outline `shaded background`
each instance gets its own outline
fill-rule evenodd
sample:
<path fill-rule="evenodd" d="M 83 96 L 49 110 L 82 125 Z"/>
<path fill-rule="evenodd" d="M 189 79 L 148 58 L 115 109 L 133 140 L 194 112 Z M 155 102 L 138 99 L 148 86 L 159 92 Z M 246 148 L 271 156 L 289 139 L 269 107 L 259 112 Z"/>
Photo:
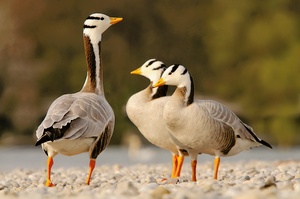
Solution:
<path fill-rule="evenodd" d="M 0 0 L 0 145 L 28 144 L 33 145 L 35 141 L 35 130 L 42 120 L 51 102 L 62 94 L 80 91 L 85 79 L 86 69 L 82 38 L 82 29 L 85 18 L 92 13 L 99 12 L 112 16 L 125 18 L 122 22 L 112 27 L 103 34 L 102 53 L 104 68 L 104 84 L 106 97 L 116 113 L 116 125 L 111 144 L 120 144 L 126 142 L 127 137 L 142 136 L 126 117 L 125 106 L 129 96 L 148 86 L 148 80 L 142 77 L 129 75 L 130 71 L 140 66 L 148 59 L 155 58 L 162 60 L 168 65 L 180 63 L 186 66 L 193 76 L 197 98 L 214 99 L 224 103 L 255 129 L 258 135 L 273 145 L 287 147 L 300 144 L 300 17 L 300 0 L 259 0 L 245 1 L 235 0 L 231 1 L 215 0 L 181 1 L 161 0 L 156 2 L 149 0 L 71 1 L 46 0 L 36 1 Z"/>

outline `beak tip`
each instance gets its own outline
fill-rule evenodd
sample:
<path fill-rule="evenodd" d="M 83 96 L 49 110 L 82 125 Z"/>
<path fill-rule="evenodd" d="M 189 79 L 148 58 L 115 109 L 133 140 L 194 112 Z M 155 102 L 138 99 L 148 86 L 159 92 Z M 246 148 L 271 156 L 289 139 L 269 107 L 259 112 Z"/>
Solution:
<path fill-rule="evenodd" d="M 132 71 L 131 70 L 130 74 L 137 75 L 143 74 L 142 73 L 140 68 L 137 69 Z"/>
<path fill-rule="evenodd" d="M 112 25 L 118 23 L 124 19 L 120 17 L 111 17 L 110 20 L 111 18 L 111 22 L 110 22 Z"/>
<path fill-rule="evenodd" d="M 157 87 L 165 85 L 166 82 L 162 79 L 161 79 L 153 85 L 154 88 Z"/>
<path fill-rule="evenodd" d="M 155 84 L 151 86 L 154 88 L 158 87 L 159 86 L 158 83 L 159 82 L 155 83 Z"/>

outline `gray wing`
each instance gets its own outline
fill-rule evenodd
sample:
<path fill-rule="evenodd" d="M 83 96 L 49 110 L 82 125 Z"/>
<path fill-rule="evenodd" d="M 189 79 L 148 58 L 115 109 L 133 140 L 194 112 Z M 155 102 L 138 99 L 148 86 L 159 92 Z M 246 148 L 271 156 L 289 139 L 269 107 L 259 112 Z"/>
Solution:
<path fill-rule="evenodd" d="M 115 119 L 114 114 L 112 109 L 105 99 L 104 96 L 100 96 L 93 93 L 83 93 L 79 92 L 79 93 L 63 95 L 55 100 L 50 107 L 45 118 L 36 131 L 36 135 L 38 139 L 44 134 L 45 130 L 49 128 L 60 129 L 69 124 L 71 125 L 62 135 L 61 139 L 72 139 L 81 138 L 98 137 L 105 130 L 106 126 L 110 123 L 114 124 Z M 114 125 L 112 125 L 112 132 L 113 130 Z"/>
<path fill-rule="evenodd" d="M 234 113 L 223 105 L 217 102 L 209 100 L 202 100 L 204 101 L 199 101 L 207 110 L 212 118 L 221 122 L 229 126 L 234 130 L 235 134 L 240 136 L 243 139 L 248 139 L 254 141 L 260 141 L 260 140 L 255 134 L 252 128 L 246 124 L 241 121 Z"/>

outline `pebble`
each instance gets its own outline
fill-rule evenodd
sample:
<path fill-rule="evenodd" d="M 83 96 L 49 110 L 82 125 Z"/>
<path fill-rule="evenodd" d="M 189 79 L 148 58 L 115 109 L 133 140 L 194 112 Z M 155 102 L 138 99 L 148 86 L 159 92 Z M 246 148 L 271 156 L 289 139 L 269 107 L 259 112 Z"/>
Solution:
<path fill-rule="evenodd" d="M 132 182 L 128 181 L 122 181 L 124 182 L 117 183 L 116 192 L 119 195 L 133 196 L 138 194 L 138 189 L 134 186 Z"/>
<path fill-rule="evenodd" d="M 159 199 L 164 198 L 162 197 L 166 194 L 170 194 L 171 192 L 166 188 L 162 186 L 159 186 L 153 190 L 151 194 L 151 195 L 153 198 L 154 199 Z"/>
<path fill-rule="evenodd" d="M 87 173 L 87 168 L 57 168 L 52 170 L 52 180 L 57 186 L 50 188 L 44 186 L 46 173 L 44 168 L 37 170 L 28 170 L 24 169 L 14 170 L 7 172 L 0 172 L 0 198 L 9 198 L 13 199 L 20 198 L 30 199 L 43 198 L 66 198 L 83 199 L 87 198 L 112 199 L 119 198 L 124 199 L 131 198 L 136 199 L 140 198 L 151 199 L 191 199 L 202 198 L 206 199 L 217 198 L 251 199 L 270 198 L 289 198 L 296 199 L 300 194 L 300 166 L 299 162 L 287 162 L 278 166 L 277 162 L 255 161 L 251 161 L 246 164 L 244 162 L 222 163 L 220 167 L 218 180 L 212 179 L 212 167 L 211 163 L 206 163 L 198 164 L 197 182 L 190 182 L 191 172 L 189 165 L 184 165 L 181 173 L 181 177 L 174 179 L 169 178 L 171 168 L 169 164 L 155 164 L 151 165 L 139 164 L 130 166 L 110 165 L 102 165 L 95 168 L 91 181 L 90 187 L 85 184 Z"/>
<path fill-rule="evenodd" d="M 287 172 L 286 171 L 282 171 L 284 172 L 278 174 L 277 176 L 276 174 L 276 180 L 279 181 L 285 181 L 290 180 L 294 178 L 294 176 L 293 176 Z"/>

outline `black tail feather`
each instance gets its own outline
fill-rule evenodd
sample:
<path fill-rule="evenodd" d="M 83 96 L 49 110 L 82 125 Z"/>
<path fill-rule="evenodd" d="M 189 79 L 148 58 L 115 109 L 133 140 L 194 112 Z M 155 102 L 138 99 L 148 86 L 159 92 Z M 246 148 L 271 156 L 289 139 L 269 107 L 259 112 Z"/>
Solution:
<path fill-rule="evenodd" d="M 52 141 L 59 139 L 60 139 L 69 128 L 70 127 L 70 123 L 66 124 L 68 125 L 62 127 L 61 129 L 59 128 L 55 128 L 51 127 L 47 129 L 45 129 L 43 134 L 41 138 L 37 140 L 35 146 L 42 145 L 40 144 L 50 141 L 54 142 Z"/>
<path fill-rule="evenodd" d="M 260 143 L 263 145 L 268 147 L 272 149 L 272 146 L 270 144 L 263 140 L 260 140 Z"/>
<path fill-rule="evenodd" d="M 258 138 L 255 134 L 249 127 L 249 126 L 245 124 L 242 122 L 241 121 L 242 124 L 246 129 L 254 138 L 255 140 L 263 145 L 268 147 L 272 149 L 272 146 L 268 143 L 265 141 Z"/>
<path fill-rule="evenodd" d="M 39 138 L 35 144 L 35 146 L 41 145 L 43 143 L 51 140 L 51 139 L 47 133 L 49 132 L 46 132 L 40 139 Z"/>

